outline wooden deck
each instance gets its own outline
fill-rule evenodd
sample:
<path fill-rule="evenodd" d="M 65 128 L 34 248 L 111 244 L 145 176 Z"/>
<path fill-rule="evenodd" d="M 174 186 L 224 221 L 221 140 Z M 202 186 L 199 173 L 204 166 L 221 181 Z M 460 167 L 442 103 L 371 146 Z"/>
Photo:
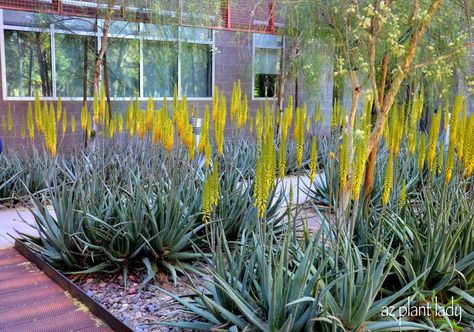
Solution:
<path fill-rule="evenodd" d="M 73 298 L 34 265 L 18 253 L 14 248 L 0 250 L 0 332 L 12 331 L 28 331 L 35 332 L 46 331 L 50 332 L 57 331 L 65 332 L 70 331 L 112 331 L 109 327 L 94 315 L 84 306 Z"/>

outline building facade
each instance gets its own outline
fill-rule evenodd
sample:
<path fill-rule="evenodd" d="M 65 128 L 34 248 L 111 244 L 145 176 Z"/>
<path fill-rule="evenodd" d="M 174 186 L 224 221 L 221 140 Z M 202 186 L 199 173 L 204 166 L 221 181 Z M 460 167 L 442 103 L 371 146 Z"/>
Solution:
<path fill-rule="evenodd" d="M 230 1 L 202 0 L 198 10 L 190 5 L 191 1 L 177 0 L 173 1 L 142 1 L 144 7 L 135 7 L 126 1 L 115 4 L 111 9 L 111 24 L 107 35 L 106 70 L 101 73 L 101 81 L 107 80 L 112 109 L 125 111 L 130 101 L 138 98 L 144 107 L 151 96 L 158 107 L 163 100 L 172 98 L 175 87 L 180 98 L 186 97 L 189 103 L 202 113 L 206 104 L 211 104 L 215 86 L 230 99 L 234 82 L 240 80 L 243 94 L 247 95 L 251 112 L 255 112 L 266 100 L 276 107 L 281 56 L 285 46 L 284 37 L 278 33 L 278 28 L 284 25 L 284 17 L 279 15 L 274 0 L 268 0 L 256 3 L 248 0 Z M 33 103 L 37 92 L 41 100 L 55 104 L 60 97 L 64 109 L 78 117 L 84 101 L 91 107 L 92 95 L 92 77 L 96 56 L 103 40 L 104 5 L 93 1 L 59 0 L 32 1 L 28 0 L 0 0 L 0 68 L 1 72 L 0 131 L 7 146 L 20 146 L 26 143 L 23 127 L 29 103 Z M 67 133 L 64 144 L 80 140 L 80 130 L 74 135 Z M 283 100 L 296 91 L 289 82 L 283 90 Z M 13 118 L 13 129 L 4 130 L 9 109 Z M 332 97 L 328 89 L 325 96 L 329 109 Z M 162 4 L 161 8 L 152 6 Z"/>

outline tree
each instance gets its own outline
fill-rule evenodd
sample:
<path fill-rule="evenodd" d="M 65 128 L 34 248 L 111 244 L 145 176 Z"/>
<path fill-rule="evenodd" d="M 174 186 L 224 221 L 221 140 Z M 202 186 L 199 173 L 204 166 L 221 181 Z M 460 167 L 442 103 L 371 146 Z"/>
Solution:
<path fill-rule="evenodd" d="M 307 39 L 317 37 L 334 42 L 336 51 L 335 70 L 335 77 L 348 77 L 350 81 L 352 99 L 345 131 L 348 139 L 348 165 L 347 180 L 341 190 L 339 206 L 339 215 L 348 210 L 351 194 L 351 177 L 353 173 L 353 162 L 354 156 L 353 145 L 355 120 L 361 96 L 364 90 L 371 90 L 374 96 L 374 108 L 375 120 L 370 135 L 367 139 L 367 162 L 365 188 L 366 198 L 370 193 L 377 150 L 389 114 L 408 78 L 432 65 L 441 66 L 455 56 L 460 57 L 467 47 L 466 35 L 457 23 L 455 31 L 445 32 L 445 38 L 439 38 L 435 28 L 454 22 L 459 22 L 463 18 L 451 7 L 464 8 L 463 4 L 455 1 L 431 0 L 415 0 L 399 2 L 390 0 L 375 0 L 367 2 L 358 0 L 338 0 L 329 2 L 316 0 L 293 3 L 295 8 L 302 7 L 289 13 L 288 20 L 297 20 Z M 450 48 L 437 47 L 443 50 L 444 54 L 419 52 L 426 44 L 438 46 L 446 42 L 450 43 Z M 445 75 L 453 75 L 450 71 Z"/>

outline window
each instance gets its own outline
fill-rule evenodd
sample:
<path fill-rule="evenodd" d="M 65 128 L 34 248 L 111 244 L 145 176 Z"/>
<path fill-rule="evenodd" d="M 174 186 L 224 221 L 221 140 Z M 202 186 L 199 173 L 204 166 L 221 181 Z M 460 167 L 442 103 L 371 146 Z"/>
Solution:
<path fill-rule="evenodd" d="M 96 39 L 92 36 L 86 36 L 70 34 L 63 34 L 55 33 L 55 52 L 56 74 L 56 85 L 57 95 L 63 97 L 78 97 L 84 95 L 84 68 L 87 67 L 87 95 L 93 95 L 92 75 L 94 70 L 96 51 Z M 85 52 L 87 52 L 87 63 L 83 63 L 86 56 Z"/>
<path fill-rule="evenodd" d="M 212 54 L 209 45 L 203 44 L 195 44 L 183 43 L 181 50 L 181 89 L 182 94 L 188 97 L 208 97 L 212 96 Z"/>
<path fill-rule="evenodd" d="M 280 36 L 254 34 L 254 49 L 253 72 L 253 76 L 254 98 L 273 98 L 277 96 L 278 92 L 278 81 L 280 73 L 280 60 L 282 48 L 282 40 Z"/>
<path fill-rule="evenodd" d="M 50 97 L 80 98 L 84 96 L 84 88 L 87 83 L 87 94 L 90 99 L 93 94 L 93 84 L 92 79 L 103 21 L 85 18 L 33 13 L 0 9 L 3 14 L 4 49 L 5 53 L 1 55 L 2 66 L 5 70 L 3 85 L 6 98 L 33 97 L 38 89 L 41 96 Z M 211 98 L 213 90 L 213 35 L 210 29 L 148 24 L 119 21 L 113 21 L 110 26 L 106 56 L 110 95 L 113 98 L 151 97 L 156 98 L 171 97 L 177 84 L 179 97 Z M 87 74 L 83 72 L 87 63 Z"/>
<path fill-rule="evenodd" d="M 111 97 L 132 97 L 139 96 L 140 66 L 139 40 L 135 39 L 113 38 L 108 37 L 108 42 L 106 55 L 107 59 L 107 66 L 109 77 L 109 87 Z"/>
<path fill-rule="evenodd" d="M 6 70 L 7 96 L 22 97 L 34 96 L 36 90 L 38 90 L 42 96 L 53 96 L 53 89 L 51 75 L 51 55 L 50 34 L 37 31 L 22 31 L 4 30 L 5 46 L 5 58 Z"/>
<path fill-rule="evenodd" d="M 145 69 L 143 74 L 144 94 L 145 97 L 169 97 L 173 96 L 174 85 L 178 83 L 178 58 L 177 54 L 178 46 L 177 42 L 160 41 L 150 40 L 143 40 L 143 64 Z"/>

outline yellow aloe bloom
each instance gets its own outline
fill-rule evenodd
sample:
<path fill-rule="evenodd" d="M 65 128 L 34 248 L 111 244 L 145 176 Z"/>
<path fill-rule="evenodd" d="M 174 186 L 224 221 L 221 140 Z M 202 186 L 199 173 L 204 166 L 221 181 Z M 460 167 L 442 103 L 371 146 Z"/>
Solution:
<path fill-rule="evenodd" d="M 474 114 L 471 114 L 467 121 L 465 132 L 465 137 L 464 150 L 465 148 L 464 157 L 464 167 L 465 171 L 464 172 L 465 176 L 471 176 L 474 170 Z"/>
<path fill-rule="evenodd" d="M 150 96 L 148 100 L 147 107 L 147 113 L 146 128 L 148 132 L 151 132 L 153 127 L 153 122 L 155 113 L 154 110 L 154 102 L 151 96 Z"/>
<path fill-rule="evenodd" d="M 456 139 L 457 143 L 456 151 L 459 162 L 463 159 L 464 146 L 465 138 L 465 127 L 467 123 L 467 116 L 466 103 L 464 99 L 462 104 L 463 104 L 461 108 L 462 109 L 461 114 L 460 121 L 458 125 L 458 131 L 456 135 Z"/>
<path fill-rule="evenodd" d="M 406 181 L 403 181 L 401 190 L 399 199 L 399 203 L 401 207 L 405 206 L 407 197 L 406 186 Z"/>
<path fill-rule="evenodd" d="M 355 201 L 359 198 L 364 173 L 365 171 L 365 166 L 367 158 L 367 146 L 368 140 L 366 134 L 363 130 L 356 130 L 354 137 L 355 143 L 355 149 L 354 168 L 352 182 L 352 194 Z"/>
<path fill-rule="evenodd" d="M 179 106 L 178 92 L 178 88 L 176 83 L 174 86 L 173 94 L 172 105 L 172 111 L 174 115 L 178 110 Z"/>
<path fill-rule="evenodd" d="M 64 109 L 62 116 L 62 138 L 64 138 L 67 130 L 67 113 L 65 109 Z"/>
<path fill-rule="evenodd" d="M 422 172 L 424 168 L 426 156 L 426 134 L 422 132 L 419 145 L 418 164 L 419 171 Z"/>
<path fill-rule="evenodd" d="M 428 170 L 432 173 L 436 172 L 435 171 L 435 161 L 437 144 L 438 140 L 441 121 L 441 112 L 439 109 L 438 112 L 433 115 L 432 118 L 429 134 L 428 144 L 427 161 Z"/>
<path fill-rule="evenodd" d="M 345 187 L 347 179 L 349 163 L 349 153 L 348 138 L 348 134 L 344 132 L 342 144 L 339 147 L 339 179 L 340 187 L 343 188 Z"/>
<path fill-rule="evenodd" d="M 11 105 L 12 104 L 8 103 L 7 126 L 8 131 L 11 132 L 13 129 L 13 119 Z"/>
<path fill-rule="evenodd" d="M 318 103 L 315 110 L 314 116 L 314 120 L 315 124 L 321 122 L 322 119 L 321 114 L 321 110 L 320 103 Z"/>
<path fill-rule="evenodd" d="M 88 117 L 88 113 L 87 108 L 85 103 L 84 103 L 82 108 L 81 115 L 81 128 L 83 132 L 85 132 L 87 128 Z"/>
<path fill-rule="evenodd" d="M 310 169 L 310 181 L 311 185 L 314 182 L 315 176 L 317 172 L 318 161 L 317 144 L 316 136 L 313 136 L 312 140 L 311 149 L 311 154 L 309 167 Z"/>
<path fill-rule="evenodd" d="M 446 135 L 448 129 L 449 123 L 449 116 L 450 118 L 449 111 L 449 99 L 446 99 L 445 107 L 443 113 L 444 118 L 443 121 L 444 121 L 443 126 L 443 131 Z"/>
<path fill-rule="evenodd" d="M 264 216 L 270 192 L 274 185 L 275 179 L 276 157 L 276 152 L 273 138 L 274 132 L 273 125 L 270 125 L 264 133 L 264 137 L 261 148 L 256 150 L 260 150 L 257 160 L 255 179 L 255 185 L 254 196 L 259 218 L 263 218 Z"/>
<path fill-rule="evenodd" d="M 207 169 L 210 165 L 210 163 L 212 155 L 212 149 L 210 141 L 209 136 L 206 136 L 206 142 L 204 150 L 205 156 L 205 166 Z"/>
<path fill-rule="evenodd" d="M 224 138 L 226 122 L 227 111 L 226 106 L 226 99 L 224 94 L 220 94 L 222 95 L 219 98 L 219 113 L 217 117 L 216 118 L 214 129 L 215 133 L 215 142 L 217 150 L 219 155 L 223 155 Z"/>
<path fill-rule="evenodd" d="M 304 145 L 305 127 L 304 128 L 305 120 L 305 109 L 304 107 L 302 108 L 298 108 L 296 111 L 296 117 L 294 131 L 294 137 L 296 148 L 296 157 L 297 165 L 301 167 L 303 154 Z"/>
<path fill-rule="evenodd" d="M 454 157 L 455 159 L 455 151 L 457 144 L 457 140 L 458 124 L 460 109 L 461 111 L 463 96 L 455 96 L 453 106 L 450 122 L 449 143 L 447 158 L 446 164 L 445 181 L 446 186 L 450 181 L 452 177 L 452 173 L 454 169 L 455 162 Z"/>
<path fill-rule="evenodd" d="M 74 113 L 71 117 L 71 130 L 72 134 L 75 134 L 76 128 L 76 119 Z"/>
<path fill-rule="evenodd" d="M 39 92 L 37 89 L 35 93 L 35 97 L 34 108 L 35 122 L 39 132 L 41 133 L 42 131 L 41 122 L 41 118 L 42 110 L 40 101 Z"/>
<path fill-rule="evenodd" d="M 32 108 L 32 104 L 30 102 L 28 105 L 28 125 L 29 137 L 31 141 L 34 141 L 35 135 L 35 130 L 33 114 Z"/>
<path fill-rule="evenodd" d="M 203 195 L 202 204 L 203 218 L 206 223 L 209 221 L 212 212 L 217 205 L 219 201 L 220 190 L 219 189 L 219 176 L 217 159 L 214 159 L 213 168 L 212 172 L 208 175 L 203 185 Z"/>
<path fill-rule="evenodd" d="M 237 128 L 240 129 L 244 127 L 245 127 L 247 121 L 248 113 L 248 99 L 246 94 L 245 93 L 243 101 L 239 108 L 239 111 L 237 115 Z"/>
<path fill-rule="evenodd" d="M 390 153 L 389 156 L 386 169 L 385 178 L 383 186 L 382 201 L 382 205 L 384 205 L 385 206 L 388 202 L 390 195 L 391 190 L 393 183 L 393 154 Z"/>
<path fill-rule="evenodd" d="M 165 128 L 164 135 L 162 135 L 162 137 L 166 137 L 164 144 L 165 147 L 169 154 L 172 151 L 174 143 L 174 135 L 175 135 L 173 123 L 172 123 L 171 119 L 168 118 L 165 123 Z"/>

